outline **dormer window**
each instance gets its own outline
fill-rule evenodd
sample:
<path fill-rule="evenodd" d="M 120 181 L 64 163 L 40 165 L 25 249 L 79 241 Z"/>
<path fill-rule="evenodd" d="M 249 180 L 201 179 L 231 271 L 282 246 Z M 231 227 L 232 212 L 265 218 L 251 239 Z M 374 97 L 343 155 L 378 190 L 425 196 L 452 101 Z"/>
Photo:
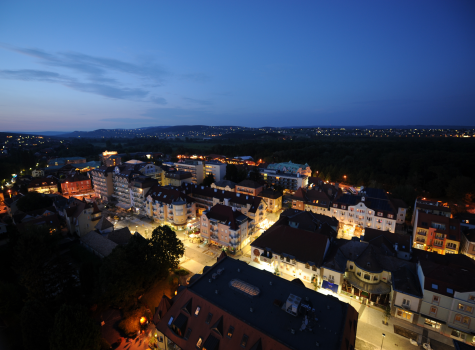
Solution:
<path fill-rule="evenodd" d="M 380 217 L 384 216 L 383 215 L 383 213 L 381 212 L 379 212 L 376 214 Z"/>
<path fill-rule="evenodd" d="M 342 204 L 341 209 L 346 209 L 346 207 L 347 206 L 343 205 Z"/>
<path fill-rule="evenodd" d="M 432 288 L 434 289 L 438 289 L 438 285 L 436 284 L 432 284 Z"/>

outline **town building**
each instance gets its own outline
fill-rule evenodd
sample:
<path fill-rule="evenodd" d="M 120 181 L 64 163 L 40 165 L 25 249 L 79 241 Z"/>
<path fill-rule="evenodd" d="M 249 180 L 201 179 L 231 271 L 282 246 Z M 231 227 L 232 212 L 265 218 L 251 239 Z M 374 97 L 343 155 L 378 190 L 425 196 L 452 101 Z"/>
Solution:
<path fill-rule="evenodd" d="M 260 192 L 259 192 L 258 196 L 262 198 L 265 202 L 267 205 L 266 211 L 272 213 L 276 213 L 282 209 L 282 201 L 283 193 L 280 191 L 275 190 L 271 189 L 267 189 Z"/>
<path fill-rule="evenodd" d="M 335 350 L 349 350 L 355 348 L 356 334 L 358 323 L 358 313 L 351 305 L 306 288 L 299 283 L 291 282 L 250 266 L 243 262 L 224 256 L 203 274 L 193 276 L 191 284 L 181 289 L 176 297 L 171 300 L 164 296 L 157 309 L 156 316 L 157 337 L 159 349 L 181 349 L 186 350 L 199 349 L 216 350 L 239 349 L 262 350 L 318 349 Z"/>
<path fill-rule="evenodd" d="M 114 167 L 122 164 L 121 160 L 121 156 L 117 155 L 117 151 L 106 151 L 101 154 L 101 160 L 103 165 L 109 167 Z"/>
<path fill-rule="evenodd" d="M 250 228 L 250 224 L 251 220 L 243 213 L 229 206 L 220 204 L 216 204 L 208 210 L 204 211 L 201 216 L 200 231 L 201 236 L 206 242 L 220 246 L 228 249 L 232 252 L 239 251 L 248 244 L 250 243 L 252 235 Z"/>
<path fill-rule="evenodd" d="M 197 210 L 202 212 L 217 204 L 229 206 L 239 211 L 250 219 L 249 227 L 248 228 L 251 239 L 260 234 L 267 222 L 266 207 L 266 203 L 261 197 L 249 195 L 244 195 L 240 193 L 228 192 L 223 190 L 213 189 L 208 187 L 189 184 L 185 184 L 180 188 L 183 190 L 195 200 L 197 206 Z"/>
<path fill-rule="evenodd" d="M 446 215 L 434 214 L 429 214 L 419 209 L 415 214 L 414 220 L 413 237 L 413 247 L 419 249 L 438 253 L 443 255 L 448 254 L 458 254 L 462 238 L 461 235 L 460 224 L 457 219 L 452 219 Z"/>
<path fill-rule="evenodd" d="M 311 175 L 311 170 L 308 164 L 302 165 L 293 163 L 290 161 L 286 163 L 269 164 L 267 168 L 260 168 L 260 173 L 269 186 L 278 186 L 285 190 L 289 191 L 293 193 L 302 187 L 307 187 L 308 183 L 308 179 Z"/>
<path fill-rule="evenodd" d="M 114 187 L 112 179 L 115 167 L 102 166 L 98 168 L 91 171 L 90 174 L 91 174 L 94 187 L 94 192 L 96 197 L 100 198 L 104 201 L 112 201 L 112 195 L 114 192 Z"/>
<path fill-rule="evenodd" d="M 86 158 L 80 157 L 70 157 L 68 158 L 55 158 L 53 159 L 48 162 L 48 166 L 56 166 L 60 165 L 73 164 L 86 163 Z"/>
<path fill-rule="evenodd" d="M 52 177 L 44 177 L 42 178 L 34 178 L 27 186 L 28 192 L 35 192 L 48 194 L 50 193 L 54 193 L 58 192 L 58 180 Z"/>
<path fill-rule="evenodd" d="M 471 258 L 471 259 L 475 259 L 475 229 L 470 229 L 468 230 L 462 231 L 461 236 L 462 240 L 461 243 L 460 254 L 463 254 Z"/>
<path fill-rule="evenodd" d="M 192 222 L 196 219 L 196 206 L 194 200 L 189 196 L 184 193 L 177 188 L 158 186 L 153 186 L 147 191 L 144 209 L 145 214 L 156 222 L 169 225 L 176 229 L 184 229 L 186 225 Z"/>
<path fill-rule="evenodd" d="M 236 183 L 232 181 L 228 180 L 220 180 L 222 181 L 217 181 L 211 184 L 211 188 L 215 188 L 219 190 L 222 190 L 231 192 L 235 192 Z"/>
<path fill-rule="evenodd" d="M 117 203 L 116 205 L 124 209 L 130 209 L 132 205 L 131 202 L 130 184 L 135 178 L 141 175 L 141 174 L 137 169 L 143 164 L 125 164 L 120 166 L 116 166 L 112 175 L 112 180 L 114 192 L 113 191 L 112 197 Z"/>
<path fill-rule="evenodd" d="M 256 196 L 264 189 L 264 185 L 252 180 L 246 179 L 237 184 L 235 190 L 236 193 L 240 193 L 242 194 Z"/>
<path fill-rule="evenodd" d="M 426 198 L 417 198 L 415 201 L 412 218 L 411 225 L 414 226 L 417 211 L 421 211 L 427 214 L 432 214 L 442 216 L 449 218 L 451 217 L 451 210 L 446 203 L 439 201 L 434 201 L 426 200 Z"/>
<path fill-rule="evenodd" d="M 191 172 L 183 171 L 172 171 L 170 172 L 166 172 L 164 176 L 164 181 L 162 182 L 162 186 L 172 186 L 177 187 L 181 186 L 186 183 L 190 183 L 191 184 L 193 180 L 192 181 L 193 176 Z"/>
<path fill-rule="evenodd" d="M 360 236 L 363 232 L 365 228 L 373 228 L 378 230 L 396 232 L 397 217 L 405 218 L 407 206 L 401 203 L 403 201 L 394 202 L 387 194 L 384 190 L 371 188 L 361 188 L 360 192 L 356 195 L 348 193 L 338 195 L 333 201 L 331 208 L 331 215 L 339 220 L 345 233 L 350 236 Z"/>
<path fill-rule="evenodd" d="M 192 175 L 192 183 L 195 184 L 201 184 L 203 181 L 206 173 L 205 168 L 205 162 L 203 161 L 191 160 L 185 160 L 187 161 L 173 163 L 173 164 L 176 169 L 176 170 L 181 171 L 190 172 Z"/>
<path fill-rule="evenodd" d="M 471 344 L 475 341 L 474 337 L 475 331 L 475 282 L 473 278 L 475 271 L 475 262 L 467 256 L 461 254 L 455 255 L 442 255 L 426 252 L 419 252 L 418 272 L 420 284 L 423 291 L 423 298 L 420 310 L 419 325 L 457 340 Z"/>
<path fill-rule="evenodd" d="M 322 186 L 318 188 L 306 189 L 301 187 L 291 196 L 292 204 L 292 209 L 310 211 L 314 213 L 323 215 L 332 216 L 330 206 L 332 202 L 336 197 L 339 193 L 338 188 L 328 185 L 326 189 Z"/>
<path fill-rule="evenodd" d="M 260 266 L 259 267 L 268 271 L 297 278 L 307 282 L 318 282 L 321 278 L 320 273 L 320 269 L 326 254 L 330 246 L 330 242 L 332 238 L 336 237 L 336 232 L 329 226 L 325 224 L 312 227 L 314 229 L 303 228 L 299 228 L 300 224 L 289 219 L 289 222 L 278 221 L 267 230 L 251 244 L 251 260 Z"/>
<path fill-rule="evenodd" d="M 38 178 L 39 177 L 44 177 L 45 173 L 44 175 L 44 170 L 40 169 L 36 169 L 32 170 L 32 177 Z"/>
<path fill-rule="evenodd" d="M 150 188 L 154 187 L 154 186 L 158 185 L 158 180 L 142 175 L 138 176 L 133 178 L 130 184 L 131 206 L 133 208 L 134 212 L 138 214 L 142 214 L 147 212 L 145 207 L 147 203 L 146 196 Z"/>
<path fill-rule="evenodd" d="M 475 213 L 466 212 L 464 213 L 456 213 L 455 218 L 460 222 L 461 228 L 462 230 L 475 229 Z"/>
<path fill-rule="evenodd" d="M 95 203 L 88 203 L 84 201 L 81 201 L 73 197 L 69 201 L 69 207 L 64 210 L 64 216 L 70 233 L 75 233 L 80 237 L 85 235 L 95 228 L 96 225 L 98 224 L 102 217 L 102 213 L 99 209 Z"/>
<path fill-rule="evenodd" d="M 223 163 L 219 161 L 207 161 L 205 164 L 205 172 L 206 172 L 205 176 L 212 175 L 213 175 L 214 181 L 219 181 L 223 180 L 226 174 L 226 163 Z"/>
<path fill-rule="evenodd" d="M 61 191 L 64 196 L 69 196 L 88 193 L 93 191 L 92 184 L 92 180 L 87 176 L 80 174 L 74 174 L 61 180 Z"/>

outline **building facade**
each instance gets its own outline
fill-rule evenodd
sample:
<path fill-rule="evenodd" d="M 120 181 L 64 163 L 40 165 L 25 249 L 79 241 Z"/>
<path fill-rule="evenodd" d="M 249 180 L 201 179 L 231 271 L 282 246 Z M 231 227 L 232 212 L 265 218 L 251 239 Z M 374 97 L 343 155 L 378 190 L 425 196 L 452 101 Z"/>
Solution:
<path fill-rule="evenodd" d="M 44 178 L 34 178 L 27 186 L 28 192 L 35 192 L 47 194 L 50 194 L 58 192 L 58 181 L 54 178 L 50 177 L 46 177 Z"/>
<path fill-rule="evenodd" d="M 196 220 L 196 205 L 192 198 L 175 188 L 174 189 L 160 186 L 153 186 L 147 191 L 144 211 L 147 216 L 154 219 L 155 222 L 162 224 L 166 224 L 180 230 L 185 229 L 187 224 Z"/>
<path fill-rule="evenodd" d="M 421 210 L 415 212 L 413 235 L 413 247 L 419 249 L 438 253 L 443 255 L 448 254 L 458 254 L 462 238 L 461 237 L 460 224 L 458 220 L 450 218 L 444 215 L 433 214 L 429 214 Z"/>
<path fill-rule="evenodd" d="M 227 164 L 217 161 L 207 161 L 205 164 L 205 172 L 206 172 L 205 176 L 212 175 L 213 175 L 214 181 L 217 182 L 223 180 L 226 174 L 226 166 Z"/>
<path fill-rule="evenodd" d="M 202 183 L 206 173 L 205 168 L 205 162 L 203 161 L 194 161 L 186 160 L 188 161 L 174 163 L 174 167 L 179 171 L 183 171 L 188 172 L 192 174 L 192 176 L 191 180 L 193 184 L 200 184 Z"/>
<path fill-rule="evenodd" d="M 271 189 L 267 189 L 260 192 L 259 193 L 259 197 L 260 197 L 264 200 L 267 205 L 266 212 L 276 213 L 282 209 L 282 201 L 283 193 L 280 191 L 276 191 Z"/>
<path fill-rule="evenodd" d="M 264 188 L 263 184 L 261 184 L 255 181 L 246 179 L 242 181 L 236 185 L 235 192 L 247 195 L 257 196 Z"/>
<path fill-rule="evenodd" d="M 102 166 L 97 169 L 95 169 L 90 172 L 92 180 L 94 187 L 95 196 L 102 199 L 104 201 L 110 201 L 112 197 L 111 197 L 114 192 L 114 187 L 112 178 L 115 167 Z"/>
<path fill-rule="evenodd" d="M 63 194 L 68 196 L 88 193 L 93 191 L 91 178 L 84 175 L 74 174 L 67 177 L 61 181 L 61 189 Z"/>

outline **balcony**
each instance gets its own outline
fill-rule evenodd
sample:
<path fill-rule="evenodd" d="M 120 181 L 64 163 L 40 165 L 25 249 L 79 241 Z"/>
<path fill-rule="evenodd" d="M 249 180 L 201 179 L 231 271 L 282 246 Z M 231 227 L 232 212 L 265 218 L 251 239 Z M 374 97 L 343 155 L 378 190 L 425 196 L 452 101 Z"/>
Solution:
<path fill-rule="evenodd" d="M 418 231 L 417 234 L 422 236 L 426 236 L 427 232 L 425 231 Z"/>

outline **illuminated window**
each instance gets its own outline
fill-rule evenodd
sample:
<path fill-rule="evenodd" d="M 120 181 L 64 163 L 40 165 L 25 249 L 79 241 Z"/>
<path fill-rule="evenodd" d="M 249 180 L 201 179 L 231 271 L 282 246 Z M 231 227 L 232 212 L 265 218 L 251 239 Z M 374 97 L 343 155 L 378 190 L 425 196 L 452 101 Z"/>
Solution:
<path fill-rule="evenodd" d="M 227 337 L 232 338 L 234 330 L 234 327 L 232 326 L 230 326 L 228 331 L 227 333 Z"/>
<path fill-rule="evenodd" d="M 197 342 L 196 345 L 197 348 L 200 349 L 201 349 L 202 343 L 203 341 L 201 337 L 200 337 Z"/>
<path fill-rule="evenodd" d="M 197 307 L 195 311 L 195 316 L 198 316 L 201 308 L 198 306 Z"/>
<path fill-rule="evenodd" d="M 245 348 L 247 345 L 248 340 L 248 336 L 244 334 L 242 339 L 241 342 L 241 347 Z"/>

